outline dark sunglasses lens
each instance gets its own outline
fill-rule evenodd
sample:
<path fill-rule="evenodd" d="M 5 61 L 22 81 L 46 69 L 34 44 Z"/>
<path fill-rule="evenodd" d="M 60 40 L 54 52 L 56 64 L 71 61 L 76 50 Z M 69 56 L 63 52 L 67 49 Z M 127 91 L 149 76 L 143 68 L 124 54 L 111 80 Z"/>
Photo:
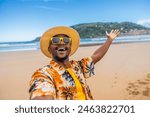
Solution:
<path fill-rule="evenodd" d="M 70 43 L 70 39 L 66 37 L 65 39 L 64 37 L 64 42 L 65 44 L 69 44 Z"/>
<path fill-rule="evenodd" d="M 54 44 L 58 44 L 60 39 L 57 37 L 53 37 L 52 42 Z"/>

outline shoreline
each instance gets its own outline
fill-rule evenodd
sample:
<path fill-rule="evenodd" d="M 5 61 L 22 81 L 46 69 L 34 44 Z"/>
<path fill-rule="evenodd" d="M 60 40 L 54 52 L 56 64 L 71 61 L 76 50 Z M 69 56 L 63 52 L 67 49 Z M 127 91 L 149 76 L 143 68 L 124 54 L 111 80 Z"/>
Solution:
<path fill-rule="evenodd" d="M 124 44 L 137 43 L 142 43 L 149 42 L 150 43 L 149 39 L 148 41 L 146 40 L 144 41 L 139 41 L 125 42 L 114 42 L 111 44 Z M 105 43 L 99 43 L 95 44 L 97 43 L 94 43 L 90 44 L 81 44 L 79 45 L 80 47 L 93 46 L 103 45 Z"/>
<path fill-rule="evenodd" d="M 126 42 L 113 42 L 112 45 L 119 44 L 129 44 L 132 43 L 130 44 L 135 43 L 143 43 L 147 42 L 145 43 L 150 43 L 150 41 L 144 40 L 146 41 L 140 41 Z M 32 51 L 38 51 L 41 49 L 39 48 L 35 49 L 33 49 L 29 50 L 31 49 L 22 50 L 18 50 L 12 51 L 14 50 L 10 51 L 0 51 L 0 53 L 5 53 L 9 52 L 7 53 L 11 52 L 9 53 L 14 52 L 19 52 Z M 80 44 L 79 47 L 86 47 L 95 46 L 102 45 L 105 43 L 93 43 L 87 44 L 89 43 L 85 44 Z"/>

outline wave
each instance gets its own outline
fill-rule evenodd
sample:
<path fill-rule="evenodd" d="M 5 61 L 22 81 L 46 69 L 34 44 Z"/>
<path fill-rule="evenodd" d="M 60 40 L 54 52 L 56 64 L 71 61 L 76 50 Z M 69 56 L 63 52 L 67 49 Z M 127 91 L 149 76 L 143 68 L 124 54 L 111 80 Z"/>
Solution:
<path fill-rule="evenodd" d="M 39 41 L 37 44 L 37 42 L 35 43 L 31 42 L 32 43 L 18 43 L 20 42 L 16 43 L 11 42 L 9 43 L 0 43 L 0 52 L 18 51 L 31 50 L 38 50 L 40 47 Z M 114 40 L 113 43 L 124 43 L 137 42 L 150 41 L 150 35 L 142 35 L 138 36 L 132 36 L 116 37 L 118 38 Z M 96 44 L 101 44 L 105 43 L 106 39 L 107 38 L 87 38 L 85 39 L 81 39 L 80 44 L 81 45 Z"/>

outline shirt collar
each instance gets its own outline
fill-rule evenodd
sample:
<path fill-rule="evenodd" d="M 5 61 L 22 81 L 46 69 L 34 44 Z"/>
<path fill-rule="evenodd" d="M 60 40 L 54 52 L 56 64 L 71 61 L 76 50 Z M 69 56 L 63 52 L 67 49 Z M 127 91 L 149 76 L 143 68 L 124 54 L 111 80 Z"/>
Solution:
<path fill-rule="evenodd" d="M 57 70 L 57 71 L 62 70 L 65 68 L 59 64 L 52 59 L 49 64 L 50 64 L 50 66 Z"/>

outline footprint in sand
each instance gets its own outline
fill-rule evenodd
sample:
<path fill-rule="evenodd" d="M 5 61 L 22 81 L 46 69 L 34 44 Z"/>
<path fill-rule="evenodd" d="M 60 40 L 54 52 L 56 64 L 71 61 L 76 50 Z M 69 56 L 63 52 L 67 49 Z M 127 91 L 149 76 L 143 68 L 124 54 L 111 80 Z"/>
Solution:
<path fill-rule="evenodd" d="M 150 74 L 147 74 L 147 78 L 150 78 Z"/>
<path fill-rule="evenodd" d="M 117 78 L 117 73 L 115 73 L 115 79 L 114 84 L 118 83 L 117 82 L 118 76 Z"/>
<path fill-rule="evenodd" d="M 132 95 L 132 99 L 134 95 L 134 97 L 141 95 L 141 96 L 145 96 L 149 98 L 147 99 L 150 99 L 150 74 L 147 74 L 147 77 L 139 80 L 133 81 L 135 82 L 129 82 L 128 84 L 128 88 L 127 86 L 126 90 L 131 97 Z"/>
<path fill-rule="evenodd" d="M 147 79 L 142 80 L 144 81 L 138 80 L 138 84 L 145 85 L 150 83 L 146 81 L 145 80 Z"/>
<path fill-rule="evenodd" d="M 145 81 L 150 82 L 150 79 L 145 79 Z"/>
<path fill-rule="evenodd" d="M 143 95 L 146 96 L 150 96 L 150 86 L 146 87 L 144 91 L 143 90 Z"/>
<path fill-rule="evenodd" d="M 118 77 L 116 76 L 117 74 L 116 72 L 115 75 L 114 81 L 111 87 L 114 87 L 117 83 L 117 81 Z"/>
<path fill-rule="evenodd" d="M 129 95 L 137 95 L 141 93 L 138 91 L 138 85 L 134 83 L 128 83 L 128 87 L 126 89 L 129 93 Z"/>

